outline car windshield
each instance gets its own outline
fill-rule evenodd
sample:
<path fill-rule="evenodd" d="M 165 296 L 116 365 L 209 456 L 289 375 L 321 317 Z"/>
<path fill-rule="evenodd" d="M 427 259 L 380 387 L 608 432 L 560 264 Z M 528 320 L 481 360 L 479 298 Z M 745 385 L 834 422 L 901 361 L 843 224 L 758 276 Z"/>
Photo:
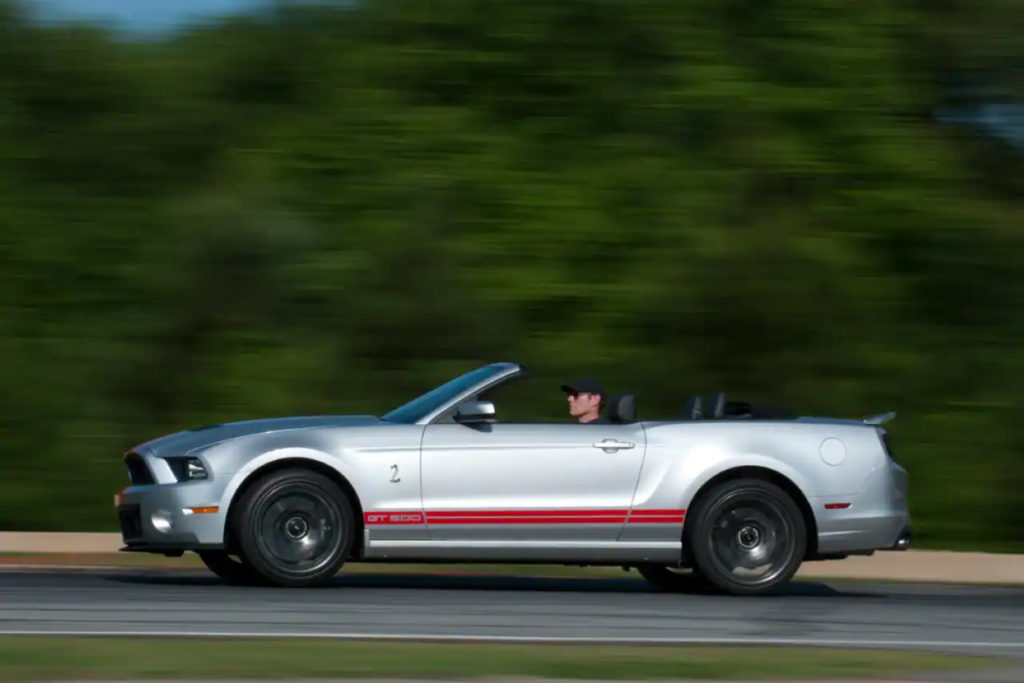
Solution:
<path fill-rule="evenodd" d="M 457 377 L 439 386 L 403 405 L 382 416 L 384 421 L 412 424 L 466 390 L 472 387 L 509 370 L 513 366 L 505 363 L 498 363 L 479 368 Z"/>

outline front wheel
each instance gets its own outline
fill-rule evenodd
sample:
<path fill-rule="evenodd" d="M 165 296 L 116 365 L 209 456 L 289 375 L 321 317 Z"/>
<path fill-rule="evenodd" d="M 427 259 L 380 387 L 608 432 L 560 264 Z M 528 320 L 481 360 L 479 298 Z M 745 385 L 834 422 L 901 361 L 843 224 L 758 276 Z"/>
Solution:
<path fill-rule="evenodd" d="M 352 548 L 355 526 L 353 508 L 344 492 L 329 478 L 317 472 L 304 469 L 289 469 L 268 474 L 248 489 L 240 501 L 235 528 L 241 552 L 255 570 L 269 582 L 283 586 L 312 586 L 325 584 L 337 573 Z"/>
<path fill-rule="evenodd" d="M 791 496 L 774 484 L 757 478 L 723 482 L 698 501 L 694 515 L 687 526 L 685 542 L 689 545 L 697 570 L 719 589 L 735 595 L 760 595 L 778 592 L 792 579 L 802 562 L 806 547 L 806 527 L 801 512 Z"/>

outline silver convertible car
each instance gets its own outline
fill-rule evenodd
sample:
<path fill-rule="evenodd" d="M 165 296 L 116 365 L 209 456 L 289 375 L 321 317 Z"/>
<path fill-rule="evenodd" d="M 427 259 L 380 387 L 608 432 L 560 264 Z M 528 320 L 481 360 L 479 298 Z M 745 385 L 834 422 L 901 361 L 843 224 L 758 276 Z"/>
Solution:
<path fill-rule="evenodd" d="M 135 446 L 124 455 L 131 485 L 114 495 L 125 550 L 179 556 L 190 550 L 227 583 L 302 586 L 325 583 L 349 562 L 465 562 L 606 565 L 634 568 L 658 588 L 671 589 L 694 583 L 740 596 L 776 592 L 789 582 L 803 561 L 833 559 L 907 547 L 910 537 L 906 472 L 893 458 L 884 424 L 893 413 L 858 420 L 801 417 L 725 399 L 725 395 L 691 396 L 675 417 L 637 420 L 635 396 L 626 393 L 610 398 L 598 423 L 527 423 L 503 421 L 495 391 L 529 374 L 522 365 L 502 362 L 469 371 L 380 417 L 367 415 L 292 417 L 226 423 L 172 434 Z"/>

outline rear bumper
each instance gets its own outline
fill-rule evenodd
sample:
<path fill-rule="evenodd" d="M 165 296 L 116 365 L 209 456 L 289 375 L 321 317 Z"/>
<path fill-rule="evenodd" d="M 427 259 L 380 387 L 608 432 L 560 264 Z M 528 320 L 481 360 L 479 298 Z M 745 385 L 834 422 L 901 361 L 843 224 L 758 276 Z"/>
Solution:
<path fill-rule="evenodd" d="M 895 550 L 900 551 L 907 550 L 911 544 L 912 532 L 911 528 L 907 525 L 901 532 L 895 544 L 886 550 Z"/>
<path fill-rule="evenodd" d="M 818 538 L 818 552 L 824 554 L 862 554 L 880 550 L 905 550 L 909 547 L 912 535 L 912 522 L 907 505 L 907 474 L 905 470 L 889 459 L 886 466 L 879 468 L 869 477 L 860 493 L 851 499 L 847 508 L 824 510 L 824 498 L 817 505 Z"/>
<path fill-rule="evenodd" d="M 864 513 L 852 506 L 844 515 L 827 520 L 819 525 L 818 548 L 819 553 L 860 553 L 865 551 L 886 550 L 904 550 L 909 547 L 910 535 L 910 523 L 909 516 L 904 514 L 892 514 L 876 515 L 869 512 Z"/>

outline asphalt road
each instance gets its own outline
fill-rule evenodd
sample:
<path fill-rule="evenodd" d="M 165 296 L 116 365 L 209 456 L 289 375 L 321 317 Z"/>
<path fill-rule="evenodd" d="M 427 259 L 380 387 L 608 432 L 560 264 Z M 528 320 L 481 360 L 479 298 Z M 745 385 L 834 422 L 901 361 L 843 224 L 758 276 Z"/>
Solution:
<path fill-rule="evenodd" d="M 795 582 L 786 596 L 747 598 L 692 593 L 662 594 L 638 578 L 606 579 L 364 574 L 339 577 L 331 587 L 312 589 L 239 588 L 225 586 L 207 572 L 142 569 L 93 571 L 0 571 L 0 634 L 22 633 L 264 635 L 347 637 L 752 643 L 921 648 L 946 651 L 990 652 L 1024 657 L 1024 588 L 849 582 Z"/>

